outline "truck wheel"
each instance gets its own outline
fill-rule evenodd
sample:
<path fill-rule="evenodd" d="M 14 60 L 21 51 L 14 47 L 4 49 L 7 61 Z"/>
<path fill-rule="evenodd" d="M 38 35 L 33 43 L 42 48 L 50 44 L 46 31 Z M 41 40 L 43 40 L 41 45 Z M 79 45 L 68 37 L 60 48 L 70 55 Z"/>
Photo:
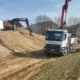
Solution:
<path fill-rule="evenodd" d="M 74 44 L 73 47 L 73 52 L 76 52 L 76 44 Z"/>
<path fill-rule="evenodd" d="M 63 57 L 64 56 L 68 54 L 68 49 L 67 48 L 63 51 L 62 55 L 63 53 Z"/>
<path fill-rule="evenodd" d="M 46 52 L 47 56 L 50 56 L 50 53 L 48 52 Z"/>

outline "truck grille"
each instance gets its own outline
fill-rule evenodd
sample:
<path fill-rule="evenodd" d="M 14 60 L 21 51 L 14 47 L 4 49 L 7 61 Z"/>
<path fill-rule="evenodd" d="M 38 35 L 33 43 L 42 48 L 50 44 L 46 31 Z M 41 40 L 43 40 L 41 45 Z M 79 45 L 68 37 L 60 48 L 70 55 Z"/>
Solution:
<path fill-rule="evenodd" d="M 53 49 L 60 49 L 60 45 L 49 45 L 50 44 L 46 45 L 47 48 L 50 49 L 48 48 Z"/>

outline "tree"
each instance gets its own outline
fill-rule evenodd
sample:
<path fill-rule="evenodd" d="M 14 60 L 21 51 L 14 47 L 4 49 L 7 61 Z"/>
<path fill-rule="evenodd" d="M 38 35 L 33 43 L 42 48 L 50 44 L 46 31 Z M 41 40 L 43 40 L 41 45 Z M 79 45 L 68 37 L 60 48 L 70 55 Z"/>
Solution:
<path fill-rule="evenodd" d="M 79 22 L 80 24 L 80 17 L 70 17 L 68 20 L 68 24 L 69 26 L 78 24 Z"/>
<path fill-rule="evenodd" d="M 40 15 L 36 17 L 36 23 L 45 22 L 52 21 L 52 20 L 49 16 L 45 15 Z"/>
<path fill-rule="evenodd" d="M 57 27 L 60 27 L 61 23 L 61 19 L 60 16 L 56 16 L 55 18 L 54 16 L 54 21 L 57 25 Z"/>
<path fill-rule="evenodd" d="M 44 15 L 40 15 L 36 17 L 36 22 L 39 32 L 39 33 L 44 35 L 46 30 L 46 29 L 51 28 L 53 28 L 53 25 L 55 28 L 56 25 L 49 16 Z"/>

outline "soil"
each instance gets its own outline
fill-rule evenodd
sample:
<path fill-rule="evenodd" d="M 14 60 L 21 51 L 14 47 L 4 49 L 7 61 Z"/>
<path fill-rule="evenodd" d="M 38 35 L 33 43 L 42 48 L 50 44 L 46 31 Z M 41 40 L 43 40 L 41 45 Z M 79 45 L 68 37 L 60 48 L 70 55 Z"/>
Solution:
<path fill-rule="evenodd" d="M 37 73 L 45 66 L 51 62 L 55 62 L 56 61 L 58 57 L 47 57 L 43 51 L 44 45 L 45 45 L 44 38 L 45 38 L 44 36 L 33 33 L 33 36 L 30 36 L 29 31 L 25 30 L 16 30 L 14 31 L 0 31 L 0 80 L 28 80 L 32 75 Z M 78 43 L 78 49 L 80 49 L 80 45 Z"/>

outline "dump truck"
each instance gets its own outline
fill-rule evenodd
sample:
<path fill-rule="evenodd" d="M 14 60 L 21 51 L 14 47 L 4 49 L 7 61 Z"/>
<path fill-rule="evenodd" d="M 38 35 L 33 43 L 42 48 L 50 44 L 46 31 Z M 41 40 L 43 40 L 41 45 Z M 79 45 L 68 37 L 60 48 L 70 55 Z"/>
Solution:
<path fill-rule="evenodd" d="M 76 51 L 77 40 L 76 37 L 74 37 L 71 33 L 67 32 L 69 31 L 65 29 L 62 27 L 66 27 L 66 17 L 68 16 L 66 16 L 68 8 L 68 5 L 71 0 L 65 0 L 65 3 L 62 7 L 61 21 L 60 27 L 57 29 L 48 29 L 46 32 L 45 41 L 45 45 L 44 50 L 47 55 L 50 55 L 50 53 L 57 53 L 65 55 L 69 53 L 69 52 L 73 52 Z"/>
<path fill-rule="evenodd" d="M 69 53 L 69 52 L 73 52 L 76 51 L 77 39 L 68 32 L 68 30 L 60 29 L 48 29 L 46 32 L 45 41 L 45 45 L 44 50 L 47 55 L 50 55 L 50 53 L 54 53 L 52 54 L 56 53 L 65 55 Z"/>

